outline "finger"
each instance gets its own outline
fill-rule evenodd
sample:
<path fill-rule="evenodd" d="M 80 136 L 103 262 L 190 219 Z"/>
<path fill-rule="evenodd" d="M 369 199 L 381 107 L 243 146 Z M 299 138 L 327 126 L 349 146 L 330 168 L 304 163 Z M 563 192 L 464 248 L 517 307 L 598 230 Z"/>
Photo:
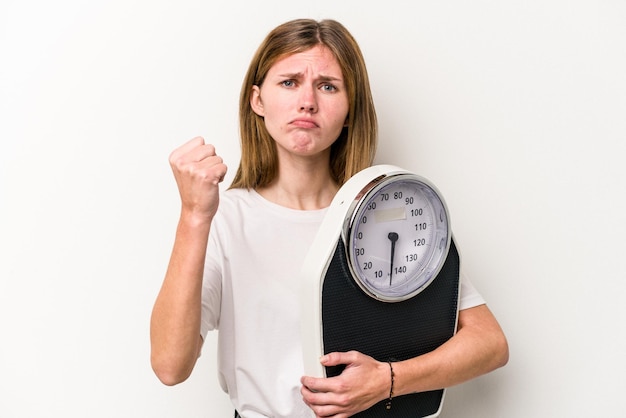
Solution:
<path fill-rule="evenodd" d="M 205 144 L 204 137 L 198 136 L 193 138 L 177 148 L 171 153 L 171 157 L 177 157 L 186 154 L 193 149 Z"/>
<path fill-rule="evenodd" d="M 325 395 L 334 392 L 336 389 L 336 381 L 337 377 L 325 378 L 320 378 L 305 376 L 301 378 L 303 389 L 307 394 L 307 399 L 311 399 L 315 401 L 315 403 L 328 401 Z"/>
<path fill-rule="evenodd" d="M 208 157 L 201 161 L 197 162 L 193 162 L 187 165 L 186 166 L 186 170 L 191 176 L 200 179 L 204 182 L 209 182 L 213 184 L 217 184 L 223 181 L 227 171 L 227 167 L 223 162 L 222 158 L 218 156 L 211 156 L 213 157 Z"/>
<path fill-rule="evenodd" d="M 212 144 L 203 144 L 187 151 L 186 153 L 177 155 L 176 162 L 179 165 L 183 164 L 190 163 L 200 162 L 208 158 L 217 156 L 215 148 Z"/>
<path fill-rule="evenodd" d="M 214 145 L 210 144 L 204 144 L 198 147 L 191 150 L 187 155 L 191 161 L 195 161 L 196 162 L 201 161 L 207 158 L 217 156 L 216 151 Z"/>
<path fill-rule="evenodd" d="M 329 353 L 325 355 L 320 358 L 320 362 L 323 366 L 327 366 L 346 365 L 356 362 L 358 359 L 358 353 L 354 351 L 350 351 L 348 352 L 335 352 Z"/>
<path fill-rule="evenodd" d="M 215 165 L 213 169 L 216 174 L 215 179 L 214 177 L 213 183 L 216 185 L 222 182 L 224 179 L 226 175 L 227 171 L 227 166 L 221 162 Z M 218 158 L 220 157 L 215 157 Z M 220 160 L 221 161 L 221 157 Z"/>
<path fill-rule="evenodd" d="M 170 157 L 170 164 L 172 167 L 182 171 L 186 167 L 195 165 L 197 163 L 201 163 L 200 166 L 205 167 L 222 163 L 222 159 L 215 153 L 215 147 L 211 144 L 204 144 L 198 145 L 194 148 L 189 147 L 190 143 L 187 144 L 173 152 Z"/>
<path fill-rule="evenodd" d="M 347 410 L 346 407 L 334 402 L 325 402 L 313 403 L 305 401 L 305 402 L 310 409 L 314 412 L 316 417 L 331 417 L 335 418 L 346 417 L 351 416 L 346 413 Z"/>

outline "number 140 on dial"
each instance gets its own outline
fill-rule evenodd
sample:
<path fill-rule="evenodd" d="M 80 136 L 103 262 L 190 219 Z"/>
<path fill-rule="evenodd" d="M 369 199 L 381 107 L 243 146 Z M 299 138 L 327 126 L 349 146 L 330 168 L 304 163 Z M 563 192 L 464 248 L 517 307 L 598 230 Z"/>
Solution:
<path fill-rule="evenodd" d="M 407 299 L 418 293 L 434 279 L 445 259 L 450 241 L 449 218 L 446 206 L 436 189 L 424 179 L 413 174 L 406 173 L 395 176 L 390 176 L 374 186 L 361 197 L 346 228 L 348 258 L 350 269 L 357 283 L 364 291 L 378 299 L 386 301 L 398 301 Z"/>

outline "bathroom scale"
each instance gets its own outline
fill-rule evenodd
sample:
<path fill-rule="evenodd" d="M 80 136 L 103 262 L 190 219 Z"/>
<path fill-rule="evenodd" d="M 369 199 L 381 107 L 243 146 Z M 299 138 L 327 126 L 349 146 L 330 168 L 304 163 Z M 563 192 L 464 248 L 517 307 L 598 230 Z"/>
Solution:
<path fill-rule="evenodd" d="M 452 236 L 449 213 L 442 195 L 430 181 L 414 173 L 392 165 L 375 165 L 356 174 L 341 187 L 330 205 L 304 262 L 301 274 L 301 305 L 303 356 L 306 376 L 331 377 L 341 374 L 343 366 L 323 367 L 318 359 L 326 353 L 356 350 L 384 362 L 406 360 L 432 351 L 450 339 L 456 331 L 458 314 L 460 258 Z M 394 396 L 389 410 L 385 399 L 354 417 L 436 417 L 440 413 L 446 389 Z"/>

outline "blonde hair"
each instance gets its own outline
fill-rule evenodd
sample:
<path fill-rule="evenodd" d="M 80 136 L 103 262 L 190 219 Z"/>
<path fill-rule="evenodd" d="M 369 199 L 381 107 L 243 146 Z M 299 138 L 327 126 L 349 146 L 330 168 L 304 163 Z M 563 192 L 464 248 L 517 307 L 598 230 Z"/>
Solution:
<path fill-rule="evenodd" d="M 341 185 L 356 173 L 372 164 L 376 150 L 378 127 L 366 66 L 360 49 L 356 41 L 343 25 L 333 20 L 296 19 L 280 25 L 269 33 L 256 52 L 251 62 L 242 85 L 240 96 L 239 111 L 241 146 L 241 161 L 230 188 L 254 188 L 267 186 L 274 180 L 278 172 L 278 158 L 275 143 L 267 131 L 263 118 L 257 115 L 251 108 L 250 101 L 253 85 L 261 86 L 270 68 L 280 59 L 286 56 L 306 51 L 318 45 L 323 45 L 331 51 L 340 65 L 345 82 L 349 103 L 348 119 L 347 124 L 331 147 L 330 166 L 331 174 L 338 185 Z"/>

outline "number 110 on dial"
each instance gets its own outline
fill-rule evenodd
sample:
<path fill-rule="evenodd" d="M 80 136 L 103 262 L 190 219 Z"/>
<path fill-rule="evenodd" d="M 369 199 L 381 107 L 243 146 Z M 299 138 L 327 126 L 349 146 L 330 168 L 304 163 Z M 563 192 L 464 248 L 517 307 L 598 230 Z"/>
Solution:
<path fill-rule="evenodd" d="M 423 290 L 436 276 L 445 260 L 450 243 L 449 217 L 445 203 L 436 189 L 425 179 L 413 174 L 404 173 L 388 177 L 375 185 L 360 198 L 347 225 L 345 233 L 348 239 L 347 247 L 349 266 L 357 284 L 369 295 L 384 301 L 391 302 L 406 300 Z"/>

